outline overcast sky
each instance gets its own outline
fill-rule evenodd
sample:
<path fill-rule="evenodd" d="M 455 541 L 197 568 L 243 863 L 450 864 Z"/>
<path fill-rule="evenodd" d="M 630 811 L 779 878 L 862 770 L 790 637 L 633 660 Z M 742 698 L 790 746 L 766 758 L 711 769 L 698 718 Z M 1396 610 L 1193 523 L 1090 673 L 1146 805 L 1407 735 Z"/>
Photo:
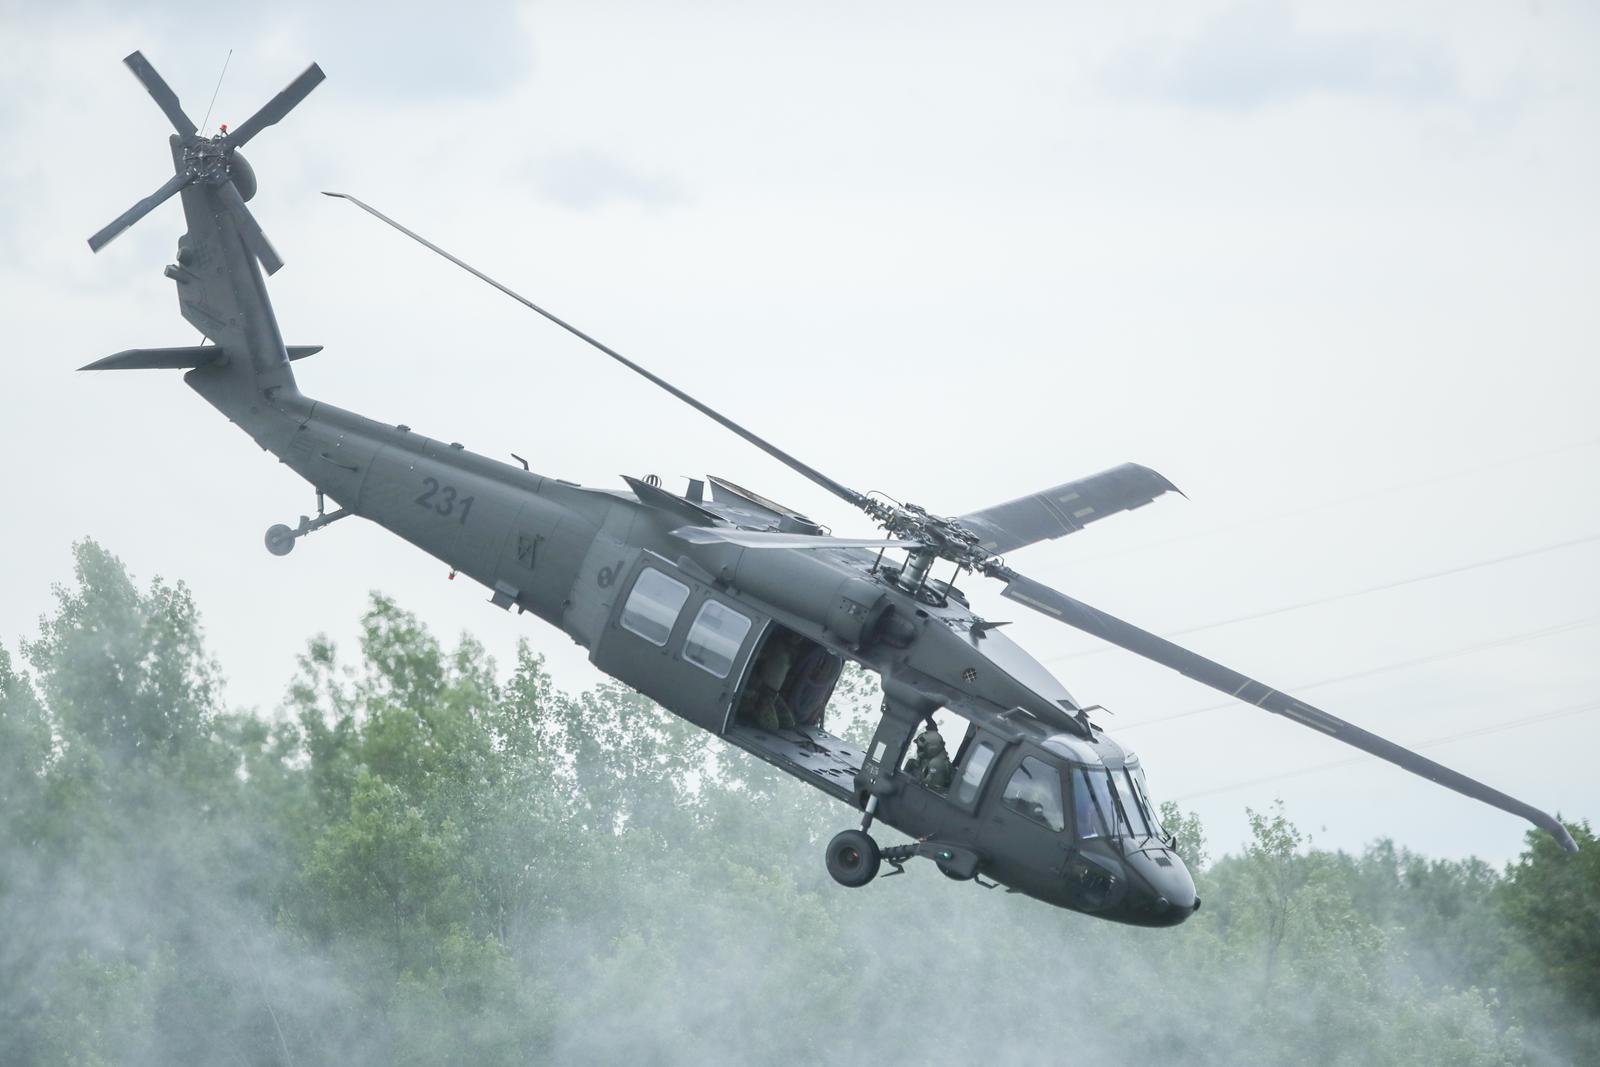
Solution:
<path fill-rule="evenodd" d="M 368 591 L 388 591 L 446 635 L 471 629 L 505 662 L 526 637 L 570 687 L 598 677 L 556 630 L 489 608 L 485 592 L 376 527 L 344 523 L 274 559 L 261 533 L 312 508 L 309 490 L 166 372 L 74 375 L 73 367 L 125 347 L 195 343 L 162 270 L 183 227 L 175 199 L 95 257 L 84 239 L 170 175 L 165 120 L 119 60 L 140 47 L 198 120 L 233 49 L 209 124 L 240 122 L 314 59 L 329 79 L 248 151 L 262 188 L 252 207 L 288 264 L 269 284 L 287 342 L 327 347 L 296 370 L 307 394 L 585 484 L 619 485 L 618 475 L 718 473 L 799 507 L 844 533 L 871 532 L 830 497 L 492 291 L 318 189 L 357 193 L 845 482 L 955 513 L 1133 459 L 1157 468 L 1188 493 L 1012 556 L 1023 571 L 1162 633 L 1329 597 L 1337 600 L 1185 636 L 1195 648 L 1405 744 L 1492 730 L 1423 750 L 1549 811 L 1600 816 L 1600 710 L 1501 726 L 1600 702 L 1600 543 L 1587 541 L 1361 596 L 1343 594 L 1600 534 L 1600 370 L 1596 370 L 1600 82 L 1596 10 L 1582 3 L 786 4 L 310 4 L 0 3 L 0 292 L 8 335 L 0 423 L 5 469 L 0 637 L 14 652 L 70 571 L 69 543 L 92 535 L 138 575 L 183 578 L 194 588 L 235 704 L 275 710 L 307 636 L 321 630 L 350 645 Z M 1128 730 L 1160 798 L 1190 798 L 1225 847 L 1244 837 L 1244 807 L 1280 798 L 1321 843 L 1354 849 L 1382 834 L 1432 853 L 1505 859 L 1520 849 L 1523 823 L 1372 760 L 1261 782 L 1352 755 L 1314 733 L 1242 706 Z M 974 598 L 1121 728 L 1214 703 L 1212 692 L 1120 652 L 1079 656 L 1093 645 L 981 589 Z M 1428 661 L 1310 689 L 1305 684 L 1415 660 Z"/>

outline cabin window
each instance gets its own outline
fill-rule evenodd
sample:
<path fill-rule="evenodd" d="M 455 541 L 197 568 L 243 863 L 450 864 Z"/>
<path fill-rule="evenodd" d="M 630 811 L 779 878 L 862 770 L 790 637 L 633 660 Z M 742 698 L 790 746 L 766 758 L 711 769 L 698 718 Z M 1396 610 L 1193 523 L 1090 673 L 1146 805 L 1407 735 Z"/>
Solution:
<path fill-rule="evenodd" d="M 664 646 L 689 595 L 689 588 L 684 584 L 652 568 L 646 568 L 641 572 L 624 607 L 620 621 L 623 628 L 658 646 Z"/>
<path fill-rule="evenodd" d="M 688 633 L 683 652 L 683 658 L 719 678 L 726 678 L 731 670 L 738 652 L 752 625 L 749 618 L 715 600 L 706 600 L 701 607 Z"/>
<path fill-rule="evenodd" d="M 987 742 L 980 741 L 971 747 L 966 756 L 956 798 L 961 804 L 971 804 L 975 798 L 995 755 L 995 749 Z"/>
<path fill-rule="evenodd" d="M 1031 756 L 1023 759 L 1007 786 L 1002 799 L 1007 807 L 1032 820 L 1059 832 L 1065 827 L 1060 775 L 1055 768 Z"/>

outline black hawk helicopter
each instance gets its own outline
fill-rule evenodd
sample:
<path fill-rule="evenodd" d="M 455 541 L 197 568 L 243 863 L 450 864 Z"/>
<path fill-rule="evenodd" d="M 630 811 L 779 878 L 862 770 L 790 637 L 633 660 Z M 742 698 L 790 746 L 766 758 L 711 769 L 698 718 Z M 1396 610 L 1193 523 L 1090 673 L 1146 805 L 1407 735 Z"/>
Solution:
<path fill-rule="evenodd" d="M 1039 663 L 971 609 L 960 588 L 929 573 L 936 560 L 1001 583 L 1003 597 L 1537 825 L 1575 852 L 1575 842 L 1557 819 L 1521 801 L 1020 574 L 1001 555 L 1149 503 L 1175 486 L 1150 469 L 1130 463 L 956 518 L 856 491 L 801 461 L 352 196 L 347 199 L 582 339 L 873 519 L 888 535 L 879 541 L 835 538 L 809 518 L 725 479 L 692 480 L 681 497 L 651 478 L 625 478 L 628 490 L 603 490 L 545 476 L 312 399 L 298 389 L 290 364 L 320 349 L 284 345 L 263 280 L 283 265 L 246 205 L 257 181 L 239 149 L 294 108 L 325 76 L 314 64 L 234 131 L 203 136 L 155 69 L 137 51 L 124 60 L 172 123 L 173 177 L 89 240 L 96 251 L 173 194 L 180 195 L 188 227 L 165 274 L 176 283 L 182 316 L 209 341 L 201 346 L 123 351 L 82 369 L 185 368 L 188 385 L 316 489 L 317 516 L 267 530 L 266 548 L 283 556 L 305 535 L 353 514 L 377 523 L 488 588 L 494 606 L 534 613 L 588 649 L 593 664 L 672 712 L 861 811 L 861 825 L 834 836 L 825 853 L 828 870 L 844 886 L 866 885 L 881 868 L 925 856 L 953 880 L 990 880 L 1061 907 L 1137 926 L 1176 926 L 1200 907 L 1193 882 L 1152 801 L 1143 769 Z M 822 716 L 846 660 L 882 677 L 881 715 L 866 752 L 827 732 Z M 966 720 L 965 734 L 947 757 L 930 732 L 939 708 Z M 868 832 L 875 819 L 903 832 L 913 843 L 881 849 Z M 905 758 L 924 721 L 917 757 Z"/>

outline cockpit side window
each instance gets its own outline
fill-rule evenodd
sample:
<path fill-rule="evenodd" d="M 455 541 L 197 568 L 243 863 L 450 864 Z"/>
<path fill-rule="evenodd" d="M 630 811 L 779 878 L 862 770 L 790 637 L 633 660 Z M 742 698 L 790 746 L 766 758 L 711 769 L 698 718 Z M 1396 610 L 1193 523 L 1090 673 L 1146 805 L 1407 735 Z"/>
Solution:
<path fill-rule="evenodd" d="M 1055 768 L 1031 756 L 1025 756 L 1008 784 L 1002 798 L 1006 806 L 1032 820 L 1043 824 L 1056 832 L 1065 828 L 1060 776 Z"/>

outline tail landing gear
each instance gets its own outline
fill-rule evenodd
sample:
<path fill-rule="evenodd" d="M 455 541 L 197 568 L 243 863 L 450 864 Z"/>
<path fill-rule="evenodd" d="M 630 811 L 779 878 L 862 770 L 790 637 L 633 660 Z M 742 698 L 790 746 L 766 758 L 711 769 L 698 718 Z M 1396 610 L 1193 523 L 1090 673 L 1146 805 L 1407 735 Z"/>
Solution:
<path fill-rule="evenodd" d="M 348 509 L 342 508 L 331 514 L 325 514 L 324 493 L 317 491 L 317 518 L 301 515 L 297 528 L 292 528 L 284 524 L 275 524 L 266 531 L 264 540 L 267 551 L 276 556 L 284 556 L 291 552 L 296 540 L 351 514 Z"/>

